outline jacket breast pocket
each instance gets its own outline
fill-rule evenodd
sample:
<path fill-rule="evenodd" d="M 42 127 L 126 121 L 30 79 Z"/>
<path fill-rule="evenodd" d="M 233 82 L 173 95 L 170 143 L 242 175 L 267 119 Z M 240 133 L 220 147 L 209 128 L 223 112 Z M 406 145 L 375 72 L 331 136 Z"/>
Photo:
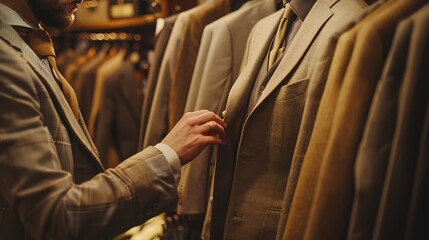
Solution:
<path fill-rule="evenodd" d="M 281 88 L 279 92 L 276 100 L 279 101 L 283 101 L 294 98 L 301 95 L 306 91 L 309 79 L 303 79 L 296 82 L 289 84 L 286 85 L 282 87 Z"/>
<path fill-rule="evenodd" d="M 276 235 L 278 222 L 280 217 L 281 209 L 269 208 L 271 209 L 266 209 L 264 219 L 263 227 L 260 238 L 262 240 L 268 240 L 275 239 Z"/>

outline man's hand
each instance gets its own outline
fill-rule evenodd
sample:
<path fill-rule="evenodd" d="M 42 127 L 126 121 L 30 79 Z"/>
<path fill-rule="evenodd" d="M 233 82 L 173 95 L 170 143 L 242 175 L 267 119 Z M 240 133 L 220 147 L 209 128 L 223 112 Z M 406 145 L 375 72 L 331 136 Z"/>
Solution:
<path fill-rule="evenodd" d="M 168 145 L 174 150 L 175 150 L 181 162 L 182 166 L 186 164 L 196 157 L 206 146 L 214 144 L 222 144 L 225 136 L 225 131 L 226 125 L 219 116 L 212 112 L 207 110 L 200 110 L 198 111 L 186 113 L 179 121 L 170 132 L 161 142 Z"/>

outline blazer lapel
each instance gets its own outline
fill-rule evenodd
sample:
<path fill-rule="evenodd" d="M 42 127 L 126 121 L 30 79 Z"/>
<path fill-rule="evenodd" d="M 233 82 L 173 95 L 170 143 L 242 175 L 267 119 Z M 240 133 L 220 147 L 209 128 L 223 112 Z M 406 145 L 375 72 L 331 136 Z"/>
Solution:
<path fill-rule="evenodd" d="M 310 11 L 307 17 L 298 31 L 287 51 L 285 53 L 276 70 L 271 78 L 253 110 L 260 105 L 260 103 L 266 99 L 268 95 L 272 93 L 283 81 L 283 80 L 289 76 L 291 72 L 303 56 L 324 24 L 333 14 L 329 6 L 323 1 L 316 1 L 313 7 Z"/>
<path fill-rule="evenodd" d="M 268 27 L 261 28 L 257 34 L 252 34 L 252 42 L 256 42 L 247 48 L 260 48 L 254 51 L 256 56 L 249 55 L 249 62 L 237 79 L 230 91 L 226 107 L 226 112 L 224 120 L 227 124 L 233 121 L 236 117 L 241 116 L 242 112 L 247 105 L 248 100 L 254 85 L 255 80 L 268 50 L 268 48 L 277 28 L 278 23 L 282 14 L 282 11 L 277 11 L 272 18 L 270 23 L 266 24 Z"/>
<path fill-rule="evenodd" d="M 19 36 L 11 27 L 1 22 L 0 21 L 1 36 L 13 46 L 19 48 L 21 51 L 23 58 L 33 69 L 40 77 L 44 83 L 48 90 L 52 95 L 53 101 L 60 105 L 58 109 L 63 116 L 69 126 L 74 134 L 81 143 L 91 154 L 100 166 L 102 170 L 103 169 L 100 161 L 96 153 L 96 149 L 89 137 L 84 131 L 75 117 L 59 87 L 56 81 L 51 74 L 49 69 L 45 66 L 41 62 L 39 58 L 31 49 Z"/>
<path fill-rule="evenodd" d="M 50 73 L 49 70 L 44 67 L 37 55 L 34 54 L 28 46 L 24 46 L 23 53 L 24 58 L 31 66 L 41 77 L 42 81 L 44 81 L 46 86 L 53 96 L 53 100 L 60 104 L 61 107 L 57 108 L 62 114 L 64 116 L 67 123 L 71 128 L 79 140 L 87 149 L 93 156 L 98 162 L 99 160 L 97 155 L 95 152 L 95 148 L 92 142 L 89 138 L 89 136 L 85 134 L 77 119 L 75 117 L 59 87 L 56 81 Z"/>

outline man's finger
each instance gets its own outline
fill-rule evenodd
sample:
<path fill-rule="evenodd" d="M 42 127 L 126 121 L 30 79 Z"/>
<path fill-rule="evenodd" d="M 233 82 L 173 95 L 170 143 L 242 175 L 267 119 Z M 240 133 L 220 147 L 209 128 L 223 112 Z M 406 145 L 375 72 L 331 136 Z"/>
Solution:
<path fill-rule="evenodd" d="M 194 121 L 198 124 L 202 125 L 203 124 L 210 121 L 214 121 L 218 124 L 222 126 L 224 128 L 226 128 L 226 125 L 221 118 L 214 113 L 210 111 L 208 111 L 206 112 L 201 114 L 195 117 Z"/>

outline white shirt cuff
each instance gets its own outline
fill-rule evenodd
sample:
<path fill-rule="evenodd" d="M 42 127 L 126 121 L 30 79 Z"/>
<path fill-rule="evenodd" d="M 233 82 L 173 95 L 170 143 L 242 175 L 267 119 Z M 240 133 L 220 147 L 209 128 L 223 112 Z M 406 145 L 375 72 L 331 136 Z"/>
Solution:
<path fill-rule="evenodd" d="M 175 179 L 177 184 L 179 183 L 181 174 L 181 163 L 179 158 L 177 154 L 171 147 L 166 144 L 162 143 L 159 143 L 154 146 L 154 147 L 158 149 L 164 156 L 167 160 L 173 173 L 173 175 Z"/>

